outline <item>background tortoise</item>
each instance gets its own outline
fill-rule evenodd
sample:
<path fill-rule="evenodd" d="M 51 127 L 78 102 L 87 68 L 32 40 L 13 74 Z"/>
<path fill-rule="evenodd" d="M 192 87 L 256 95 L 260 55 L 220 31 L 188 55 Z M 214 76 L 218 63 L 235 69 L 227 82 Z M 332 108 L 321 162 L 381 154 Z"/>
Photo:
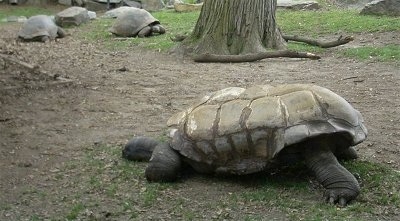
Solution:
<path fill-rule="evenodd" d="M 118 16 L 115 22 L 111 28 L 110 27 L 110 32 L 118 36 L 127 37 L 146 37 L 155 34 L 165 34 L 165 29 L 161 26 L 159 21 L 153 17 L 150 13 L 143 9 L 133 8 L 125 12 Z"/>
<path fill-rule="evenodd" d="M 46 15 L 37 15 L 31 17 L 24 23 L 19 32 L 18 37 L 23 40 L 30 41 L 40 41 L 45 42 L 49 40 L 53 40 L 56 38 L 63 38 L 66 34 L 64 30 L 56 25 L 52 18 Z"/>
<path fill-rule="evenodd" d="M 344 206 L 358 195 L 360 190 L 358 182 L 352 174 L 339 164 L 336 158 L 353 159 L 357 157 L 356 151 L 351 147 L 365 140 L 367 133 L 361 114 L 341 97 L 329 90 L 318 86 L 312 85 L 293 84 L 276 86 L 255 86 L 247 89 L 236 87 L 227 88 L 216 92 L 204 97 L 194 105 L 170 118 L 167 125 L 175 129 L 170 143 L 160 143 L 150 138 L 141 137 L 131 140 L 125 147 L 123 151 L 123 157 L 132 160 L 147 160 L 151 158 L 145 174 L 149 181 L 172 181 L 177 178 L 183 162 L 187 163 L 197 171 L 204 173 L 247 174 L 262 171 L 272 165 L 289 163 L 295 161 L 304 160 L 306 164 L 315 174 L 318 180 L 326 189 L 325 197 L 327 201 Z"/>

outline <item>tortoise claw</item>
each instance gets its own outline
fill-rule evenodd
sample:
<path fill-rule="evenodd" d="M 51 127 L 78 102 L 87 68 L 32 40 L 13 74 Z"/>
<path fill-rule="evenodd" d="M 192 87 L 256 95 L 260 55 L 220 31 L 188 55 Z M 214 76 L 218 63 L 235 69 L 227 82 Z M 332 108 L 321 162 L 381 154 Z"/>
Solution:
<path fill-rule="evenodd" d="M 333 197 L 329 197 L 328 201 L 330 205 L 331 204 L 334 205 L 335 203 L 335 199 Z"/>
<path fill-rule="evenodd" d="M 337 202 L 338 196 L 336 195 L 332 192 L 326 192 L 325 195 L 325 201 L 330 204 L 333 205 Z"/>
<path fill-rule="evenodd" d="M 339 203 L 338 203 L 340 207 L 345 207 L 347 204 L 347 200 L 345 198 L 341 197 L 340 199 L 339 197 Z"/>
<path fill-rule="evenodd" d="M 339 207 L 343 207 L 347 206 L 348 202 L 352 201 L 348 199 L 347 200 L 346 196 L 338 194 L 334 194 L 336 193 L 332 191 L 333 192 L 328 192 L 325 194 L 325 198 L 326 202 L 332 205 L 338 204 Z"/>

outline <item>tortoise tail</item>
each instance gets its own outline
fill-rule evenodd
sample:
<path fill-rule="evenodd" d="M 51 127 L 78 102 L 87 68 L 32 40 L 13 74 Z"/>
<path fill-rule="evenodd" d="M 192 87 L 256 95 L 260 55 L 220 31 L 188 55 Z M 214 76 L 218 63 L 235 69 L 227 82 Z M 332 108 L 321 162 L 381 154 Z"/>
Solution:
<path fill-rule="evenodd" d="M 122 157 L 129 160 L 138 161 L 149 161 L 151 157 L 155 147 L 159 144 L 159 142 L 152 138 L 144 137 L 137 137 L 132 139 L 127 143 L 122 151 Z"/>

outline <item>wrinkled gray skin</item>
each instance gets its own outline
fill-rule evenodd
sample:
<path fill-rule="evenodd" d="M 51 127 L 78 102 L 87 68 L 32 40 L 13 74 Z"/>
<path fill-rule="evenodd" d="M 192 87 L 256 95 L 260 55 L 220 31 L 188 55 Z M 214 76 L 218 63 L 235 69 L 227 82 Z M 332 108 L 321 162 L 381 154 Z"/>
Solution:
<path fill-rule="evenodd" d="M 20 30 L 18 34 L 19 39 L 26 41 L 37 41 L 46 42 L 50 40 L 54 40 L 56 38 L 61 38 L 65 37 L 66 33 L 61 27 L 58 27 L 50 17 L 46 15 L 37 15 L 29 18 L 23 25 Z"/>
<path fill-rule="evenodd" d="M 300 126 L 308 125 L 316 136 L 306 135 L 305 139 L 286 145 L 269 159 L 270 153 L 264 158 L 260 155 L 241 154 L 240 151 L 253 151 L 260 147 L 265 148 L 265 146 L 257 146 L 247 137 L 248 143 L 243 146 L 235 146 L 234 136 L 254 133 L 250 131 L 222 135 L 229 137 L 233 152 L 224 152 L 226 144 L 222 143 L 222 149 L 217 142 L 211 151 L 202 153 L 204 134 L 198 141 L 188 138 L 197 129 L 202 127 L 201 123 L 208 122 L 202 118 L 198 118 L 199 125 L 192 127 L 194 116 L 201 116 L 201 109 L 207 108 L 207 101 L 212 106 L 213 98 L 221 100 L 221 93 L 209 97 L 199 105 L 188 109 L 186 113 L 194 113 L 194 115 L 186 114 L 186 119 L 179 124 L 178 130 L 174 132 L 171 141 L 167 143 L 161 143 L 151 138 L 143 137 L 134 138 L 127 144 L 122 152 L 124 158 L 134 160 L 150 160 L 145 172 L 146 177 L 149 181 L 160 182 L 166 181 L 170 182 L 177 179 L 184 164 L 187 164 L 196 171 L 202 173 L 246 174 L 261 171 L 268 168 L 261 165 L 267 161 L 267 166 L 278 165 L 285 165 L 303 160 L 307 166 L 315 175 L 317 179 L 326 190 L 324 197 L 327 202 L 344 206 L 357 197 L 360 191 L 359 183 L 354 176 L 338 162 L 338 159 L 348 160 L 357 158 L 357 153 L 351 146 L 363 141 L 367 134 L 361 115 L 348 104 L 345 100 L 334 93 L 320 87 L 307 85 L 289 85 L 281 88 L 277 87 L 270 90 L 281 93 L 277 96 L 281 98 L 281 105 L 286 105 L 283 103 L 287 97 L 295 98 L 294 102 L 307 99 L 296 92 L 311 91 L 316 98 L 324 92 L 326 97 L 322 96 L 318 103 L 323 110 L 322 115 L 309 115 L 308 121 L 301 121 Z M 268 136 L 260 139 L 270 139 L 271 135 L 279 135 L 267 142 L 267 151 L 275 150 L 282 138 L 285 129 L 267 128 Z M 334 121 L 343 122 L 340 116 L 345 116 L 349 113 L 356 122 L 353 126 L 341 124 L 334 130 L 330 127 L 332 116 L 334 116 Z M 288 137 L 284 136 L 286 141 L 291 141 L 302 134 L 303 129 L 297 131 L 298 133 L 288 133 Z M 252 90 L 259 97 L 259 89 L 249 89 L 242 94 L 251 94 Z M 230 112 L 225 112 L 221 107 L 221 115 L 234 115 L 234 110 L 230 108 Z M 236 161 L 226 161 L 226 156 L 233 156 L 234 159 L 238 158 L 240 163 Z M 291 109 L 293 114 L 300 112 L 303 109 Z M 233 98 L 229 102 L 244 101 L 237 98 Z M 217 157 L 213 160 L 215 150 L 220 151 Z M 267 98 L 275 99 L 276 96 L 263 95 Z M 219 129 L 213 128 L 210 133 L 214 133 Z M 299 107 L 292 103 L 287 103 L 295 108 Z M 222 118 L 218 118 L 214 122 L 222 122 Z M 318 117 L 327 117 L 325 122 Z M 348 106 L 345 111 L 342 106 Z M 268 115 L 271 111 L 263 112 Z M 359 132 L 353 133 L 354 128 Z M 319 133 L 318 128 L 324 133 Z M 224 159 L 227 163 L 221 163 Z M 314 107 L 312 102 L 310 107 Z M 253 108 L 253 112 L 258 111 Z M 271 129 L 276 131 L 271 133 Z"/>

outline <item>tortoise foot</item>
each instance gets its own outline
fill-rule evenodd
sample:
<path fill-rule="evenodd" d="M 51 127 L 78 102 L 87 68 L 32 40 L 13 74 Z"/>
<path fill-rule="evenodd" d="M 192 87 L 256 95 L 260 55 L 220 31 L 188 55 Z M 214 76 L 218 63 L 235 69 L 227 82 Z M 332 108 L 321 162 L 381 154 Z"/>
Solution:
<path fill-rule="evenodd" d="M 356 188 L 352 189 L 342 188 L 332 189 L 327 189 L 324 195 L 326 202 L 330 203 L 331 204 L 337 204 L 341 207 L 345 207 L 348 203 L 357 197 L 359 193 L 359 188 L 354 187 Z"/>

